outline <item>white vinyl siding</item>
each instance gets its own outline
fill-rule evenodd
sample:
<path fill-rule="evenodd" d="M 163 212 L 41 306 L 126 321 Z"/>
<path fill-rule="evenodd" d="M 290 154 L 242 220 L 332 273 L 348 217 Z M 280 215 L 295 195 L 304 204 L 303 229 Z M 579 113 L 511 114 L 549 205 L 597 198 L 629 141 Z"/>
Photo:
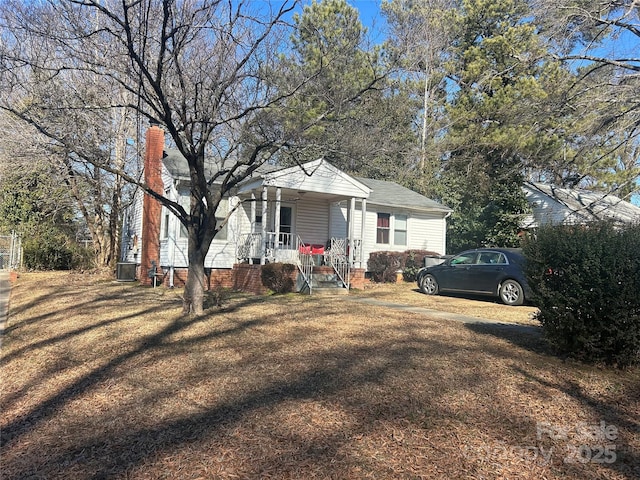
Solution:
<path fill-rule="evenodd" d="M 329 238 L 329 205 L 325 202 L 321 200 L 319 201 L 299 201 L 296 206 L 296 234 L 300 237 L 301 241 L 307 244 L 320 244 L 325 245 Z"/>
<path fill-rule="evenodd" d="M 139 190 L 135 195 L 132 204 L 127 208 L 124 216 L 123 229 L 123 240 L 121 250 L 121 261 L 139 263 L 142 244 L 142 222 L 143 200 L 144 194 Z"/>
<path fill-rule="evenodd" d="M 384 250 L 393 251 L 403 251 L 411 249 L 421 249 L 433 251 L 440 254 L 446 254 L 446 220 L 443 213 L 404 212 L 394 211 L 386 207 L 367 204 L 366 225 L 364 243 L 364 252 L 365 264 L 371 252 Z M 390 213 L 393 221 L 395 215 L 406 216 L 406 244 L 402 245 L 396 244 L 376 244 L 376 235 L 377 216 L 378 210 L 383 213 Z M 332 236 L 346 236 L 344 233 L 336 235 L 337 230 L 346 231 L 346 209 L 343 202 L 341 209 L 332 208 Z M 360 222 L 361 214 L 358 203 L 355 215 L 355 237 L 360 238 Z"/>
<path fill-rule="evenodd" d="M 239 209 L 231 216 L 227 224 L 216 236 L 205 259 L 205 268 L 231 268 L 235 262 L 235 244 L 238 233 L 238 227 L 248 222 L 242 213 L 244 209 Z M 163 238 L 164 227 L 166 223 L 165 209 L 162 220 L 160 261 L 162 266 L 172 266 L 182 268 L 188 266 L 188 238 L 186 234 L 186 230 L 180 221 L 173 215 L 169 215 L 168 230 L 168 238 Z M 223 199 L 215 216 L 220 220 L 225 218 L 235 199 Z M 188 191 L 182 191 L 180 197 L 177 201 L 184 207 L 189 205 Z"/>

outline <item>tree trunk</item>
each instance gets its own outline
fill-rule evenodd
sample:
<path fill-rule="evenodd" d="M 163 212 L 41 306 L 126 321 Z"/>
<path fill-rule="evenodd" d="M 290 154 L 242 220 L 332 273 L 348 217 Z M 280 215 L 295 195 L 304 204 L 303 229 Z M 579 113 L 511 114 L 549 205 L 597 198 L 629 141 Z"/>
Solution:
<path fill-rule="evenodd" d="M 194 255 L 190 255 L 187 280 L 185 285 L 183 301 L 183 314 L 201 315 L 204 311 L 204 281 L 205 277 L 204 266 L 205 255 L 198 253 Z"/>

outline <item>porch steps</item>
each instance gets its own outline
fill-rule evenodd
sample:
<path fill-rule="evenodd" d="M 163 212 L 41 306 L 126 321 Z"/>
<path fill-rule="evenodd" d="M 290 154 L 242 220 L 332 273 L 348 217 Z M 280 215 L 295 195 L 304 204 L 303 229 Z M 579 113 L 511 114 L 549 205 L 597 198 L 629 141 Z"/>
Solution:
<path fill-rule="evenodd" d="M 314 295 L 330 296 L 335 295 L 344 295 L 348 294 L 348 289 L 343 286 L 341 281 L 340 281 L 335 273 L 328 273 L 320 269 L 314 269 L 311 285 L 312 287 L 311 293 Z"/>

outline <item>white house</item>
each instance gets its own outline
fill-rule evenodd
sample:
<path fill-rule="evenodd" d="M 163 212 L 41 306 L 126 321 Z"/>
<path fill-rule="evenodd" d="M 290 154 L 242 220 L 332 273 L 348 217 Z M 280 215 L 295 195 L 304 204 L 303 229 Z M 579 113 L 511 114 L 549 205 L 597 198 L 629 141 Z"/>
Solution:
<path fill-rule="evenodd" d="M 640 222 L 640 208 L 611 194 L 596 192 L 574 188 L 564 188 L 542 183 L 526 182 L 523 187 L 527 199 L 532 209 L 532 213 L 526 217 L 522 227 L 528 229 L 547 224 L 581 225 L 598 220 L 608 220 L 619 223 L 629 223 Z"/>
<path fill-rule="evenodd" d="M 311 286 L 310 279 L 318 268 L 332 269 L 344 286 L 354 285 L 358 278 L 364 279 L 369 254 L 373 251 L 423 249 L 445 254 L 446 236 L 446 220 L 452 210 L 394 182 L 351 177 L 322 158 L 302 165 L 283 168 L 266 165 L 257 170 L 220 204 L 218 215 L 221 220 L 232 212 L 225 227 L 215 236 L 205 261 L 206 270 L 222 284 L 237 287 L 247 280 L 238 281 L 238 270 L 243 272 L 269 262 L 285 262 L 297 264 L 302 276 Z M 156 266 L 165 283 L 171 286 L 184 282 L 188 265 L 186 231 L 175 216 L 148 196 L 140 194 L 124 217 L 122 263 L 138 265 L 138 277 L 144 281 L 148 267 Z M 159 156 L 155 147 L 157 159 L 145 159 L 145 171 L 156 171 L 162 182 L 154 190 L 186 207 L 189 203 L 189 179 L 187 162 L 176 150 L 170 150 Z M 152 208 L 156 208 L 158 220 L 146 221 Z M 154 151 L 147 140 L 147 151 Z M 148 184 L 154 184 L 145 172 Z"/>

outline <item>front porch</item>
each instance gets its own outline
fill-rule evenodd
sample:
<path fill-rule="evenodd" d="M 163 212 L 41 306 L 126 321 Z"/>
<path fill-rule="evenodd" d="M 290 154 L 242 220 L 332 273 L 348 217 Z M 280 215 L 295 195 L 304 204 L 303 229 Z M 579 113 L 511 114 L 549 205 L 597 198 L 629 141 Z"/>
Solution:
<path fill-rule="evenodd" d="M 261 277 L 261 270 L 264 265 L 243 263 L 234 265 L 232 272 L 232 282 L 228 287 L 235 290 L 253 293 L 261 295 L 267 293 L 268 289 L 262 284 Z M 349 270 L 349 289 L 364 289 L 369 280 L 365 278 L 365 269 L 355 268 Z M 322 267 L 314 267 L 314 273 L 316 277 L 321 277 L 329 272 L 329 267 L 324 266 Z M 292 277 L 294 285 L 298 285 L 298 279 L 300 275 L 300 271 L 298 269 L 293 272 Z M 323 292 L 322 288 L 312 288 L 311 294 L 315 295 Z M 333 289 L 337 294 L 339 289 L 344 293 L 348 292 L 346 288 L 337 289 Z"/>
<path fill-rule="evenodd" d="M 322 266 L 331 268 L 337 284 L 346 289 L 350 287 L 350 271 L 355 268 L 364 268 L 366 261 L 362 247 L 365 234 L 367 199 L 371 192 L 367 186 L 321 159 L 307 164 L 266 173 L 244 184 L 238 189 L 237 198 L 243 205 L 245 223 L 241 227 L 236 238 L 236 261 L 250 265 L 273 263 L 288 263 L 296 265 L 303 281 L 300 290 L 312 291 L 315 287 L 314 278 L 314 269 Z"/>
<path fill-rule="evenodd" d="M 361 275 L 364 280 L 364 269 L 360 267 L 362 263 L 362 243 L 360 239 L 332 238 L 325 244 L 312 244 L 303 242 L 298 235 L 279 232 L 267 232 L 265 236 L 261 233 L 247 234 L 240 236 L 237 246 L 237 259 L 239 264 L 258 265 L 263 265 L 276 262 L 293 264 L 297 266 L 298 273 L 296 285 L 298 291 L 306 291 L 310 293 L 319 288 L 325 288 L 332 283 L 338 288 L 350 289 L 352 277 L 351 270 L 363 270 Z"/>

